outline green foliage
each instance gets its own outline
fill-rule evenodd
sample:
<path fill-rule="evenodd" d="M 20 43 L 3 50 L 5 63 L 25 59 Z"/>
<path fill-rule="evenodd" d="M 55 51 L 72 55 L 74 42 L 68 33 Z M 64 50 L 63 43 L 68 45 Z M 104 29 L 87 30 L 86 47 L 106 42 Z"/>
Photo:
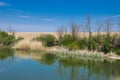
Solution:
<path fill-rule="evenodd" d="M 69 50 L 80 49 L 86 49 L 96 51 L 104 52 L 105 54 L 110 52 L 114 50 L 117 50 L 116 53 L 119 54 L 119 51 L 118 51 L 120 48 L 120 36 L 118 35 L 112 35 L 112 36 L 107 34 L 105 35 L 101 35 L 93 36 L 90 38 L 81 38 L 77 37 L 75 40 L 71 35 L 67 34 L 66 35 L 62 35 L 64 36 L 59 40 L 61 41 L 60 45 L 61 45 L 69 49 Z"/>
<path fill-rule="evenodd" d="M 102 50 L 105 54 L 110 52 L 110 45 L 106 40 L 103 44 L 103 46 Z"/>
<path fill-rule="evenodd" d="M 41 41 L 44 46 L 49 46 L 47 47 L 54 46 L 55 45 L 56 39 L 53 35 L 47 34 L 46 35 L 42 35 L 38 37 L 34 38 L 38 41 Z"/>
<path fill-rule="evenodd" d="M 14 55 L 14 50 L 10 48 L 0 48 L 0 60 L 3 60 L 9 57 L 11 57 L 11 59 Z"/>
<path fill-rule="evenodd" d="M 67 35 L 68 34 L 64 35 L 61 39 L 63 39 L 61 41 L 61 45 L 64 46 L 70 50 L 77 49 L 84 49 L 85 48 L 84 44 L 85 46 L 85 41 L 82 39 L 77 38 L 75 39 L 70 35 L 69 34 Z"/>
<path fill-rule="evenodd" d="M 14 43 L 15 39 L 15 37 L 11 35 L 10 36 L 7 32 L 1 31 L 0 32 L 0 46 L 10 46 Z"/>
<path fill-rule="evenodd" d="M 114 52 L 118 55 L 120 55 L 120 50 L 115 50 Z"/>
<path fill-rule="evenodd" d="M 25 39 L 23 38 L 25 37 L 18 37 L 16 40 L 16 42 L 18 42 Z"/>
<path fill-rule="evenodd" d="M 55 61 L 56 57 L 56 55 L 49 53 L 42 55 L 42 57 L 40 60 L 36 60 L 38 61 L 42 64 L 48 65 L 52 65 Z"/>
<path fill-rule="evenodd" d="M 65 35 L 61 38 L 62 40 L 61 45 L 65 46 L 69 46 L 71 42 L 72 44 L 73 40 L 73 39 L 71 35 Z"/>

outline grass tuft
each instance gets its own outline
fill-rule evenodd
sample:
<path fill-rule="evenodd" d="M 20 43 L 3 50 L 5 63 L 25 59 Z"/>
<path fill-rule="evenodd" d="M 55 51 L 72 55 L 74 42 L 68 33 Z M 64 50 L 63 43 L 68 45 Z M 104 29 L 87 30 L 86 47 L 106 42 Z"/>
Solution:
<path fill-rule="evenodd" d="M 36 41 L 22 40 L 23 41 L 19 41 L 14 47 L 15 49 L 22 50 L 43 50 L 44 48 L 41 43 L 41 42 Z"/>

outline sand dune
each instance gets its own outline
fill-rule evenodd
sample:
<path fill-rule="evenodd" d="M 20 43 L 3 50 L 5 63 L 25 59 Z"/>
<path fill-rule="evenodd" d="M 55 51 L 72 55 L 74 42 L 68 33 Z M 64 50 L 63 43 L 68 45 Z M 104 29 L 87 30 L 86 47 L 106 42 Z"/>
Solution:
<path fill-rule="evenodd" d="M 27 40 L 31 40 L 31 39 L 41 35 L 44 34 L 50 34 L 55 36 L 56 38 L 57 36 L 58 35 L 54 32 L 16 32 L 15 36 L 18 37 L 25 37 L 23 38 Z"/>
<path fill-rule="evenodd" d="M 30 39 L 34 38 L 43 34 L 49 34 L 54 35 L 57 39 L 58 36 L 56 32 L 16 32 L 15 36 L 18 37 L 24 37 L 25 40 L 32 40 Z M 84 33 L 81 32 L 80 34 L 79 32 L 80 36 L 84 36 Z M 86 38 L 88 35 L 87 31 L 85 34 Z M 116 32 L 112 32 L 112 35 L 118 33 Z M 96 35 L 98 33 L 94 32 L 93 35 Z M 105 32 L 100 33 L 103 34 L 105 34 Z"/>

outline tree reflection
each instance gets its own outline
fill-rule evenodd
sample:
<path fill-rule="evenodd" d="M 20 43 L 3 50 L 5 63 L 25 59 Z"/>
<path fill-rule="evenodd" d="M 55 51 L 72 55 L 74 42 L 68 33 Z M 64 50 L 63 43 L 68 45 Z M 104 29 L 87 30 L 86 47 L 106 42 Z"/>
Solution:
<path fill-rule="evenodd" d="M 40 63 L 41 64 L 47 65 L 51 65 L 55 62 L 56 56 L 55 55 L 51 53 L 42 52 L 38 52 L 24 51 L 17 51 L 17 55 L 19 55 L 19 57 L 24 58 L 29 58 L 27 57 L 31 58 L 36 61 Z"/>
<path fill-rule="evenodd" d="M 16 53 L 23 58 L 25 58 L 29 56 L 30 57 L 34 60 L 40 63 L 41 64 L 50 66 L 54 66 L 56 67 L 57 65 L 57 72 L 60 77 L 62 77 L 62 75 L 65 79 L 70 80 L 112 80 L 114 78 L 119 78 L 120 70 L 120 61 L 118 60 L 112 61 L 114 60 L 99 60 L 85 59 L 87 60 L 83 59 L 76 58 L 70 57 L 58 57 L 55 55 L 51 53 L 37 52 L 39 53 L 34 52 L 24 53 L 22 52 L 18 53 L 20 52 Z M 55 63 L 56 61 L 56 65 L 52 65 Z"/>
<path fill-rule="evenodd" d="M 0 60 L 3 60 L 9 57 L 12 58 L 13 58 L 14 54 L 14 50 L 10 48 L 1 48 L 0 51 Z"/>
<path fill-rule="evenodd" d="M 106 60 L 102 61 L 88 60 L 75 59 L 71 57 L 69 58 L 62 58 L 59 60 L 59 64 L 57 70 L 57 71 L 59 74 L 60 75 L 66 75 L 65 72 L 67 72 L 67 76 L 69 73 L 69 77 L 70 79 L 68 80 L 94 80 L 92 79 L 97 80 L 108 80 L 113 78 L 111 77 L 118 77 L 120 73 L 120 67 L 119 69 L 120 64 L 119 60 L 115 61 Z"/>
<path fill-rule="evenodd" d="M 56 56 L 55 55 L 50 53 L 45 53 L 47 54 L 42 55 L 42 58 L 38 60 L 36 60 L 42 64 L 48 65 L 52 65 L 55 61 Z"/>

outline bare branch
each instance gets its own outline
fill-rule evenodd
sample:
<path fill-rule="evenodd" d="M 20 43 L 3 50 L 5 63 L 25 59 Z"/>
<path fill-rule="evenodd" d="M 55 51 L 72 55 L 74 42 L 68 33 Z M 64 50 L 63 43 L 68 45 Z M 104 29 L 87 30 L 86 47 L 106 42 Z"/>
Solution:
<path fill-rule="evenodd" d="M 70 25 L 71 30 L 71 34 L 73 38 L 76 38 L 79 34 L 79 25 L 75 24 L 77 23 L 72 22 L 71 27 Z"/>

